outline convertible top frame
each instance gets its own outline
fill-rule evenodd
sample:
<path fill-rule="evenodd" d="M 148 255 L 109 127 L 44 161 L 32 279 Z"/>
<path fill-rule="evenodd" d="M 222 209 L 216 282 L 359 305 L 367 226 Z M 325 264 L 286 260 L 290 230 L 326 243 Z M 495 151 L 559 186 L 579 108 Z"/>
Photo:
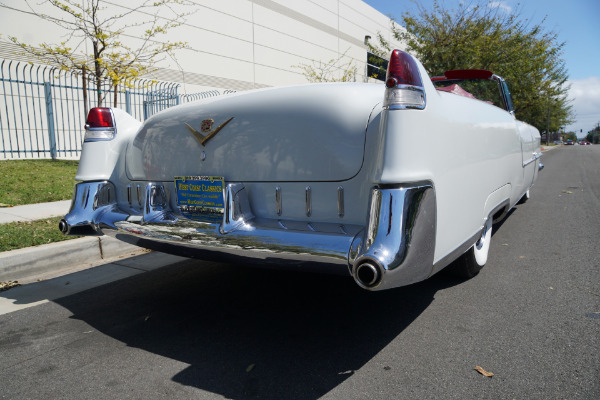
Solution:
<path fill-rule="evenodd" d="M 495 81 L 498 83 L 504 107 L 504 109 L 514 116 L 515 110 L 510 91 L 506 81 L 501 77 L 488 70 L 470 69 L 464 69 L 462 70 L 453 70 L 445 71 L 443 76 L 436 76 L 431 78 L 432 82 L 436 85 L 444 83 L 457 83 L 466 80 L 490 80 Z"/>

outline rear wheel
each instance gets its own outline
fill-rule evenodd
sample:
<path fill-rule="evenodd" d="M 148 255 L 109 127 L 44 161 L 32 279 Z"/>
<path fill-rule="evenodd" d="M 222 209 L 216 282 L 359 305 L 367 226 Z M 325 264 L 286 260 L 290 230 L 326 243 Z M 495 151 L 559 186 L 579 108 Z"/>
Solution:
<path fill-rule="evenodd" d="M 480 239 L 465 253 L 455 261 L 450 267 L 453 273 L 458 276 L 464 278 L 471 278 L 478 274 L 487 261 L 492 233 L 492 219 L 488 218 Z"/>
<path fill-rule="evenodd" d="M 529 190 L 528 189 L 525 193 L 517 203 L 518 204 L 523 204 L 527 202 L 529 200 L 530 196 Z"/>

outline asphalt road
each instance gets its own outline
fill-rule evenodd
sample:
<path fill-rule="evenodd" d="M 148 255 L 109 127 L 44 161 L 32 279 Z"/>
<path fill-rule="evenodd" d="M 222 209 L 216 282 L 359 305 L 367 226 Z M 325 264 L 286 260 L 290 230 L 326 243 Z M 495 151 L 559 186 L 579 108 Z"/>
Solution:
<path fill-rule="evenodd" d="M 545 166 L 527 204 L 517 206 L 507 220 L 495 226 L 488 263 L 476 278 L 463 283 L 443 274 L 422 283 L 390 291 L 372 293 L 360 289 L 349 279 L 332 276 L 263 270 L 207 262 L 185 261 L 32 307 L 0 316 L 0 399 L 195 398 L 346 399 L 599 399 L 600 391 L 600 146 L 563 147 L 544 154 Z M 473 370 L 477 365 L 494 374 L 490 379 Z"/>

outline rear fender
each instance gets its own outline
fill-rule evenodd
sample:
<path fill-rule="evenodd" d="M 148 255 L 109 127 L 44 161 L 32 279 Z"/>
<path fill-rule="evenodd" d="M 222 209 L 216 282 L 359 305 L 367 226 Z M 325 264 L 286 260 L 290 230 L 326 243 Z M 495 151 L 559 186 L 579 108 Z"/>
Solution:
<path fill-rule="evenodd" d="M 113 138 L 109 140 L 87 141 L 83 142 L 82 152 L 78 169 L 75 179 L 79 181 L 101 181 L 114 179 L 114 175 L 118 164 L 124 162 L 127 145 L 133 138 L 140 127 L 141 123 L 126 112 L 117 108 L 112 108 L 115 125 L 115 133 Z M 119 168 L 120 171 L 126 171 L 123 164 L 123 168 Z"/>
<path fill-rule="evenodd" d="M 486 223 L 488 218 L 493 218 L 493 222 L 495 223 L 504 217 L 510 209 L 510 198 L 512 187 L 510 184 L 506 184 L 493 192 L 489 195 L 486 201 L 484 211 L 482 218 L 482 230 Z"/>

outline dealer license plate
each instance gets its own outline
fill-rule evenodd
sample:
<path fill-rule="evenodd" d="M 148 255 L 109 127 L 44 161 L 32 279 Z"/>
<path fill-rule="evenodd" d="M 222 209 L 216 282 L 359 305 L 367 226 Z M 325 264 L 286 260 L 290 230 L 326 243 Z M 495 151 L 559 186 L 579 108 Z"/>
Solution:
<path fill-rule="evenodd" d="M 224 181 L 223 177 L 207 176 L 182 176 L 174 178 L 177 196 L 177 204 L 182 214 L 188 218 L 204 222 L 218 223 L 222 221 L 224 210 Z"/>

